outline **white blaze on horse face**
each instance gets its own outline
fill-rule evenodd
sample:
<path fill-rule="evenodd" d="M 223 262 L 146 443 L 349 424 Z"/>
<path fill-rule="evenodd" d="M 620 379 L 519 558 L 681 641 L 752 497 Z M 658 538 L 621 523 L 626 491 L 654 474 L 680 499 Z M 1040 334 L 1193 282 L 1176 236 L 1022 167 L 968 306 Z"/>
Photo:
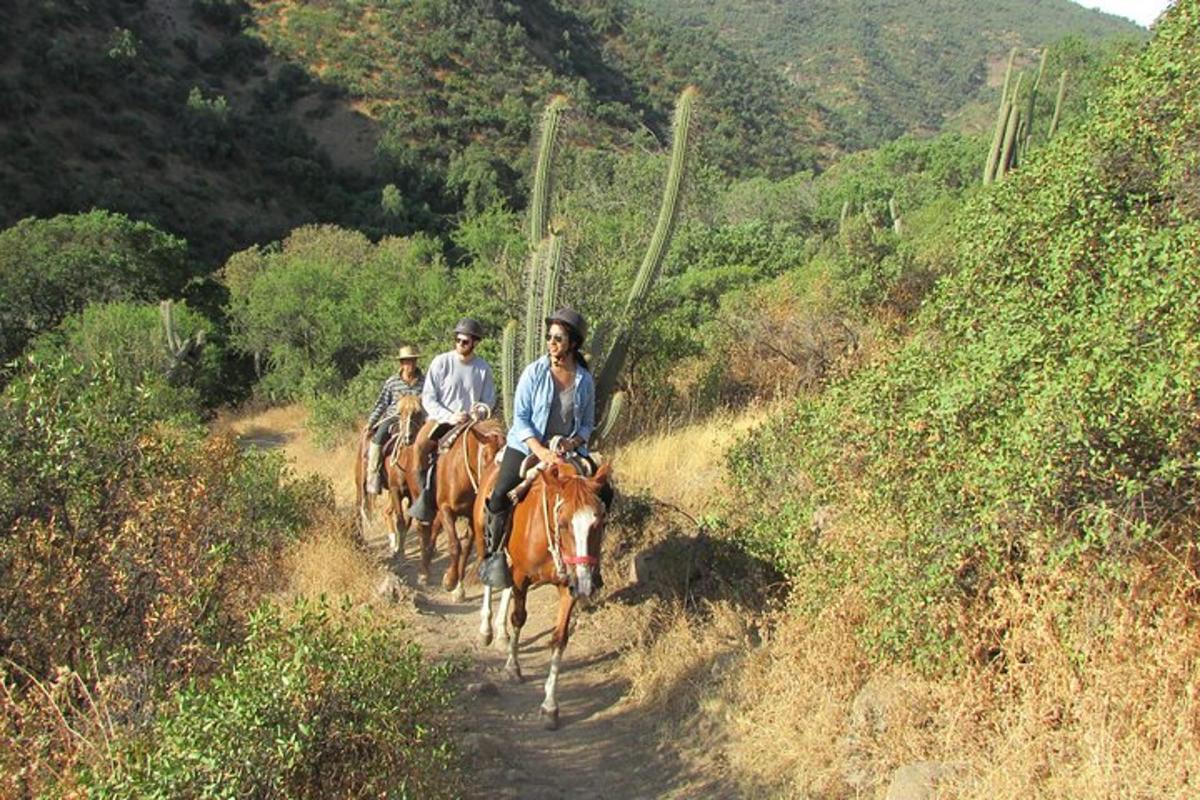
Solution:
<path fill-rule="evenodd" d="M 589 507 L 576 511 L 572 518 L 571 523 L 574 539 L 576 557 L 584 557 L 588 555 L 588 539 L 590 530 L 597 517 L 595 511 Z M 576 589 L 579 596 L 588 598 L 592 591 L 592 567 L 587 564 L 576 564 Z"/>

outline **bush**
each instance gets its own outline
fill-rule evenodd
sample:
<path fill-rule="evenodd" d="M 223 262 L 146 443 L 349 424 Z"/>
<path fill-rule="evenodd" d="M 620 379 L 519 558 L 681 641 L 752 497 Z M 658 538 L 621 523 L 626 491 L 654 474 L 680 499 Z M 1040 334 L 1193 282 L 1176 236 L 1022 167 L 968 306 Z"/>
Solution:
<path fill-rule="evenodd" d="M 453 754 L 446 714 L 451 696 L 446 683 L 448 667 L 425 667 L 418 647 L 390 628 L 318 607 L 300 606 L 285 618 L 278 608 L 264 605 L 251 619 L 247 639 L 228 659 L 224 670 L 208 684 L 195 684 L 180 693 L 174 708 L 158 717 L 143 735 L 116 743 L 111 769 L 93 769 L 82 781 L 96 798 L 375 798 L 456 797 L 460 790 L 451 770 Z"/>
<path fill-rule="evenodd" d="M 29 218 L 0 233 L 0 360 L 7 361 L 18 356 L 32 337 L 57 325 L 65 317 L 90 302 L 129 300 L 155 300 L 178 295 L 193 273 L 185 242 L 146 224 L 104 211 L 93 211 L 85 214 L 62 215 L 46 220 Z"/>

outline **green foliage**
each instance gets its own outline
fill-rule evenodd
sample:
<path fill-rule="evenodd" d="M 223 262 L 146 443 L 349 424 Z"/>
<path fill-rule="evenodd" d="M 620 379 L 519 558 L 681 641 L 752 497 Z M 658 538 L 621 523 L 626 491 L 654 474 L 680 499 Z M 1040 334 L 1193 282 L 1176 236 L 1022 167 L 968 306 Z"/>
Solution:
<path fill-rule="evenodd" d="M 1173 7 L 1146 52 L 1126 62 L 1094 115 L 1028 158 L 1017 175 L 970 200 L 956 221 L 958 270 L 943 279 L 918 319 L 917 333 L 893 358 L 801 403 L 739 447 L 730 458 L 733 480 L 748 515 L 738 532 L 753 549 L 785 566 L 808 608 L 819 608 L 844 585 L 859 587 L 869 607 L 861 638 L 877 655 L 904 658 L 929 668 L 961 663 L 963 633 L 997 581 L 1036 566 L 1066 563 L 1117 572 L 1141 551 L 1169 543 L 1176 514 L 1200 500 L 1194 468 L 1200 449 L 1194 409 L 1200 365 L 1200 325 L 1193 310 L 1200 299 L 1200 210 L 1194 185 L 1200 150 L 1190 132 L 1200 123 L 1200 53 L 1196 40 L 1200 10 L 1194 0 Z M 873 529 L 870 536 L 825 540 L 811 519 L 823 506 Z"/>
<path fill-rule="evenodd" d="M 86 214 L 58 216 L 48 220 L 26 219 L 0 233 L 0 359 L 7 361 L 19 355 L 33 336 L 53 328 L 70 313 L 81 310 L 87 303 L 126 300 L 153 300 L 178 294 L 193 273 L 185 242 L 144 223 L 103 211 L 94 211 Z"/>
<path fill-rule="evenodd" d="M 306 425 L 313 433 L 317 444 L 323 447 L 331 448 L 343 442 L 347 432 L 355 429 L 357 425 L 365 422 L 365 416 L 374 405 L 384 381 L 398 370 L 394 358 L 386 356 L 365 364 L 355 376 L 346 382 L 344 388 L 339 391 L 329 391 L 318 394 L 308 400 L 310 415 Z"/>
<path fill-rule="evenodd" d="M 0 592 L 2 653 L 39 675 L 60 664 L 81 668 L 86 644 L 114 657 L 128 655 L 160 670 L 155 679 L 187 669 L 187 643 L 219 640 L 233 632 L 222 598 L 234 575 L 262 551 L 298 533 L 316 510 L 332 501 L 327 487 L 313 480 L 292 482 L 276 455 L 239 452 L 231 440 L 205 440 L 202 427 L 181 419 L 172 425 L 159 422 L 154 386 L 124 384 L 109 363 L 81 367 L 62 359 L 34 363 L 6 388 L 0 408 L 0 524 L 6 532 L 0 552 L 4 574 L 11 576 Z"/>
<path fill-rule="evenodd" d="M 317 606 L 298 605 L 285 616 L 277 607 L 264 606 L 251 618 L 245 642 L 227 658 L 224 670 L 212 680 L 181 691 L 173 708 L 157 717 L 143 734 L 115 743 L 112 771 L 98 769 L 83 778 L 90 796 L 101 798 L 223 798 L 233 796 L 272 798 L 456 797 L 461 789 L 454 778 L 448 713 L 450 700 L 447 667 L 426 667 L 416 645 L 408 643 L 403 634 L 371 620 Z"/>
<path fill-rule="evenodd" d="M 212 338 L 214 325 L 181 302 L 174 307 L 174 320 L 178 335 L 185 339 L 204 333 L 207 345 L 195 356 L 180 365 L 168 345 L 158 305 L 121 302 L 88 305 L 81 313 L 68 317 L 57 329 L 39 337 L 31 348 L 44 363 L 63 355 L 69 362 L 93 367 L 109 363 L 117 379 L 126 387 L 155 386 L 154 397 L 169 404 L 159 411 L 166 416 L 211 406 L 225 396 L 222 384 L 224 359 L 222 344 Z"/>
<path fill-rule="evenodd" d="M 339 389 L 365 363 L 406 343 L 426 347 L 442 342 L 460 309 L 446 298 L 455 295 L 455 286 L 437 241 L 425 235 L 385 239 L 374 246 L 364 235 L 327 226 L 296 229 L 277 250 L 244 252 L 230 261 L 231 317 L 235 344 L 246 352 L 260 354 L 269 370 L 262 380 L 261 391 L 271 398 L 294 398 Z"/>

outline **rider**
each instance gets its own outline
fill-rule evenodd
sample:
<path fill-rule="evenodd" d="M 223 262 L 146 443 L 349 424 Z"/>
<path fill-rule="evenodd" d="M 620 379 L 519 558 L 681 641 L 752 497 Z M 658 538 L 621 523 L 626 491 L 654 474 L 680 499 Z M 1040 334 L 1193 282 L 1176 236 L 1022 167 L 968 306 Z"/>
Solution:
<path fill-rule="evenodd" d="M 485 560 L 480 568 L 480 575 L 486 584 L 495 588 L 508 588 L 512 584 L 507 561 L 499 546 L 510 519 L 513 506 L 508 493 L 520 482 L 520 466 L 531 452 L 546 465 L 564 463 L 563 454 L 571 451 L 588 458 L 586 445 L 595 425 L 595 387 L 585 357 L 580 350 L 586 335 L 586 323 L 580 313 L 565 307 L 547 317 L 547 355 L 530 363 L 522 373 L 515 391 L 512 426 L 509 430 L 498 476 L 486 504 Z M 606 485 L 601 491 L 601 499 L 607 507 L 612 501 L 612 489 Z"/>
<path fill-rule="evenodd" d="M 423 375 L 416 362 L 420 356 L 416 349 L 408 345 L 401 347 L 397 355 L 399 370 L 384 382 L 375 406 L 368 419 L 368 427 L 373 430 L 368 452 L 367 481 L 367 491 L 375 495 L 381 493 L 380 464 L 382 448 L 399 417 L 396 407 L 399 397 L 420 395 L 422 387 Z"/>
<path fill-rule="evenodd" d="M 410 509 L 410 515 L 421 522 L 432 522 L 436 506 L 436 490 L 434 486 L 435 453 L 439 439 L 453 427 L 466 421 L 471 413 L 489 416 L 496 400 L 496 395 L 491 366 L 481 357 L 474 354 L 476 346 L 483 337 L 483 328 L 479 322 L 470 318 L 462 318 L 455 327 L 455 348 L 435 357 L 429 366 L 422 393 L 422 402 L 429 419 L 416 440 L 418 462 L 426 472 L 421 493 Z"/>

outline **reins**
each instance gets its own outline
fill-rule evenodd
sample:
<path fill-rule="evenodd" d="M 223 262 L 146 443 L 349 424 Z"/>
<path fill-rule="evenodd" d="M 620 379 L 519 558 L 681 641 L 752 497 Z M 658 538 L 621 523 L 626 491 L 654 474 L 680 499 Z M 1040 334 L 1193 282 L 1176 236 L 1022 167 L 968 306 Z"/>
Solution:
<path fill-rule="evenodd" d="M 599 559 L 586 553 L 574 556 L 566 556 L 562 555 L 561 533 L 558 523 L 558 512 L 564 504 L 561 494 L 556 492 L 553 513 L 551 517 L 549 505 L 548 491 L 543 478 L 542 493 L 542 508 L 548 548 L 554 562 L 557 576 L 562 580 L 568 579 L 567 566 L 585 565 L 594 566 L 599 565 Z"/>

